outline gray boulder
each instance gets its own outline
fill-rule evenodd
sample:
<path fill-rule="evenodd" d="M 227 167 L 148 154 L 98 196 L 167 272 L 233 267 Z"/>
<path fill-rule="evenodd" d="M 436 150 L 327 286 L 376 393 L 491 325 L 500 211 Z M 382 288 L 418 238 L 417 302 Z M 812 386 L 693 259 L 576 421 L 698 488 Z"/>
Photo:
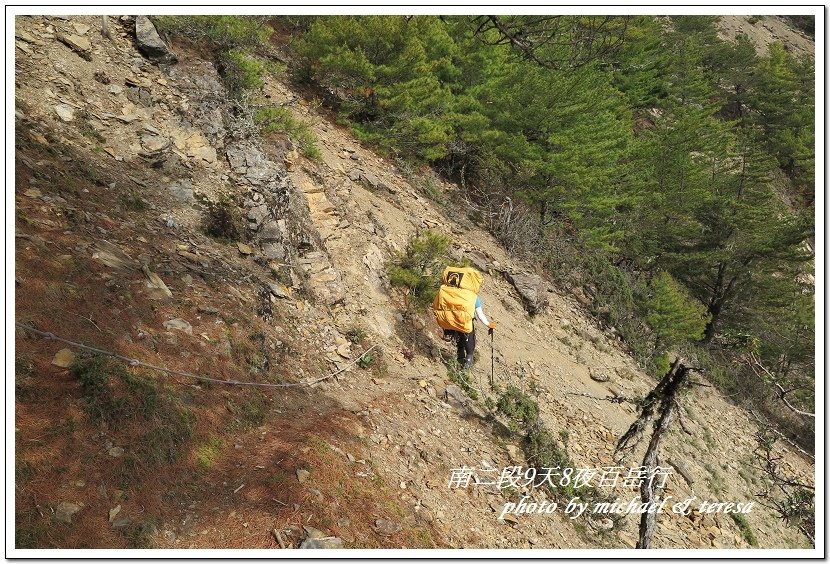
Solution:
<path fill-rule="evenodd" d="M 325 537 L 323 538 L 307 538 L 300 544 L 300 549 L 340 549 L 344 548 L 343 542 L 340 538 L 334 537 Z"/>
<path fill-rule="evenodd" d="M 506 274 L 506 278 L 516 289 L 522 298 L 526 309 L 532 315 L 542 312 L 550 304 L 546 296 L 543 282 L 541 276 L 530 274 Z"/>
<path fill-rule="evenodd" d="M 180 202 L 187 203 L 195 201 L 192 181 L 188 179 L 182 179 L 174 182 L 168 187 L 170 193 L 174 198 Z"/>
<path fill-rule="evenodd" d="M 330 536 L 326 536 L 323 532 L 313 527 L 308 526 L 304 526 L 307 536 L 305 540 L 300 544 L 300 549 L 340 549 L 344 548 L 343 541 L 339 538 Z"/>
<path fill-rule="evenodd" d="M 140 52 L 146 56 L 150 60 L 161 63 L 170 64 L 177 62 L 176 56 L 162 40 L 153 24 L 147 16 L 137 16 L 135 22 L 135 29 L 137 46 Z"/>

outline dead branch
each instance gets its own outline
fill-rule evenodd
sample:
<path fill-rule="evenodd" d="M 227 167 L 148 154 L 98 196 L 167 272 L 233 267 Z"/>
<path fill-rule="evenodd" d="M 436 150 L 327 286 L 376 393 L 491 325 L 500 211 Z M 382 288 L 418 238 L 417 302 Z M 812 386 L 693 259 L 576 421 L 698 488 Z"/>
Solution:
<path fill-rule="evenodd" d="M 802 454 L 815 461 L 815 456 L 804 450 L 778 430 L 762 420 L 753 409 L 749 411 L 752 414 L 756 422 L 763 430 L 771 432 L 775 434 L 780 438 L 786 441 L 791 446 Z"/>
<path fill-rule="evenodd" d="M 639 441 L 646 426 L 655 415 L 655 409 L 659 402 L 665 402 L 667 398 L 672 398 L 677 391 L 681 379 L 685 382 L 687 371 L 677 358 L 669 371 L 657 385 L 646 397 L 641 403 L 641 414 L 618 441 L 615 454 L 624 451 L 631 451 Z"/>
<path fill-rule="evenodd" d="M 761 500 L 761 504 L 777 512 L 784 520 L 787 525 L 796 527 L 802 533 L 815 545 L 815 487 L 801 481 L 795 477 L 786 475 L 780 470 L 779 462 L 784 457 L 772 455 L 772 451 L 776 440 L 770 436 L 770 431 L 776 431 L 768 427 L 759 430 L 756 436 L 758 444 L 754 452 L 756 459 L 761 465 L 759 469 L 765 473 L 769 486 L 763 491 L 756 494 Z"/>
<path fill-rule="evenodd" d="M 629 16 L 537 16 L 527 15 L 501 17 L 481 15 L 473 18 L 473 35 L 488 45 L 509 45 L 530 60 L 544 68 L 552 69 L 577 68 L 613 54 L 623 43 Z"/>
<path fill-rule="evenodd" d="M 688 383 L 689 370 L 678 356 L 664 377 L 640 404 L 640 414 L 617 443 L 614 455 L 618 455 L 624 451 L 632 451 L 639 441 L 646 426 L 657 415 L 657 420 L 642 462 L 642 467 L 649 469 L 656 468 L 658 459 L 660 443 L 669 426 L 673 414 L 679 411 L 678 394 Z M 656 526 L 657 514 L 651 511 L 642 513 L 639 528 L 639 537 L 636 545 L 636 549 L 648 549 Z M 654 503 L 657 487 L 653 479 L 644 479 L 640 486 L 641 501 L 646 504 Z"/>
<path fill-rule="evenodd" d="M 763 382 L 773 385 L 777 391 L 777 395 L 789 409 L 795 413 L 803 416 L 816 418 L 815 414 L 801 410 L 792 405 L 786 397 L 787 394 L 803 388 L 793 388 L 786 390 L 778 381 L 779 378 L 761 363 L 759 358 L 754 353 L 750 352 L 744 359 L 755 375 Z M 766 377 L 766 379 L 758 370 L 760 369 Z"/>
<path fill-rule="evenodd" d="M 597 400 L 606 401 L 619 404 L 624 403 L 630 403 L 634 405 L 639 405 L 642 400 L 639 398 L 630 398 L 615 394 L 604 397 L 595 396 L 578 392 L 565 392 L 565 395 L 579 396 Z"/>
<path fill-rule="evenodd" d="M 678 422 L 680 426 L 684 433 L 688 435 L 693 436 L 693 433 L 687 428 L 685 418 L 683 415 L 683 411 L 678 410 L 680 411 L 677 412 L 678 418 Z"/>
<path fill-rule="evenodd" d="M 669 459 L 667 462 L 677 471 L 687 484 L 689 487 L 693 487 L 694 481 L 691 474 L 682 462 Z"/>
<path fill-rule="evenodd" d="M 640 433 L 646 423 L 653 415 L 653 410 L 659 400 L 659 418 L 655 424 L 651 438 L 641 465 L 647 469 L 654 468 L 657 464 L 660 443 L 664 434 L 669 426 L 673 413 L 679 410 L 677 395 L 687 382 L 689 371 L 678 356 L 667 374 L 643 402 L 648 404 L 648 409 L 644 408 L 641 415 L 618 444 L 618 450 L 627 436 L 629 441 L 636 435 L 636 430 L 639 426 Z M 637 549 L 646 549 L 650 548 L 651 539 L 656 525 L 657 516 L 656 512 L 645 512 L 641 516 Z M 650 504 L 655 502 L 656 486 L 653 480 L 643 480 L 641 484 L 641 502 Z"/>

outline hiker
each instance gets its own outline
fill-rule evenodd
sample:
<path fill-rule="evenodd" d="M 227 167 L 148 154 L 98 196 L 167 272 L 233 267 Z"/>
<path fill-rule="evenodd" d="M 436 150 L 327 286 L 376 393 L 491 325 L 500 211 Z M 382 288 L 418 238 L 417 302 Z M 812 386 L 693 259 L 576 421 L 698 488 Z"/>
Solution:
<path fill-rule="evenodd" d="M 482 309 L 481 299 L 478 295 L 482 280 L 482 274 L 472 268 L 447 267 L 442 274 L 441 286 L 433 304 L 433 310 L 439 326 L 443 328 L 445 340 L 453 340 L 457 346 L 457 361 L 464 370 L 472 368 L 476 340 L 474 321 L 477 317 L 488 329 L 488 334 L 492 335 L 497 324 L 488 320 Z"/>

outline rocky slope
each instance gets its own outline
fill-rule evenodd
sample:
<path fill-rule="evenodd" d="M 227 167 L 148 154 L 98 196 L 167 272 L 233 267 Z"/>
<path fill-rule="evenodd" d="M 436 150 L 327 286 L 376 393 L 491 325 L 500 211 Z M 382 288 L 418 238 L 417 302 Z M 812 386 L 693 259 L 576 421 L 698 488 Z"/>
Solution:
<path fill-rule="evenodd" d="M 762 56 L 767 55 L 770 43 L 777 42 L 783 44 L 788 51 L 795 56 L 800 56 L 804 55 L 815 56 L 815 48 L 813 40 L 802 32 L 787 25 L 783 18 L 779 16 L 767 16 L 725 15 L 720 18 L 718 25 L 720 36 L 725 39 L 734 39 L 738 33 L 746 34 L 755 46 L 758 54 Z"/>
<path fill-rule="evenodd" d="M 227 96 L 213 67 L 196 53 L 176 45 L 177 64 L 154 64 L 136 50 L 133 20 L 111 18 L 112 40 L 100 36 L 98 16 L 16 18 L 15 108 L 16 319 L 43 331 L 168 368 L 218 379 L 299 386 L 256 390 L 136 368 L 138 374 L 163 384 L 171 402 L 196 418 L 188 439 L 171 461 L 156 461 L 145 429 L 158 421 L 140 415 L 110 424 L 92 421 L 85 411 L 84 386 L 52 357 L 66 345 L 43 340 L 21 328 L 15 334 L 15 436 L 17 547 L 282 548 L 311 542 L 344 547 L 633 548 L 638 524 L 633 514 L 616 523 L 553 514 L 500 517 L 504 503 L 526 496 L 544 502 L 541 489 L 504 491 L 477 482 L 508 466 L 525 464 L 518 439 L 449 381 L 441 357 L 453 354 L 429 320 L 404 317 L 385 280 L 384 266 L 418 230 L 429 228 L 452 236 L 456 257 L 467 257 L 487 274 L 482 294 L 487 314 L 500 323 L 494 346 L 496 382 L 536 390 L 545 422 L 556 432 L 566 431 L 569 454 L 580 468 L 614 467 L 613 444 L 637 416 L 631 406 L 591 398 L 644 395 L 655 385 L 623 351 L 620 343 L 581 312 L 579 301 L 546 283 L 467 217 L 460 217 L 457 187 L 438 183 L 448 205 L 436 203 L 418 188 L 414 176 L 362 146 L 286 82 L 270 78 L 263 92 L 313 127 L 323 155 L 316 163 L 300 156 L 286 137 L 258 139 L 226 110 Z M 673 468 L 666 495 L 739 502 L 751 501 L 763 482 L 752 461 L 755 427 L 749 416 L 711 388 L 697 388 L 684 398 L 686 430 L 672 431 L 660 461 Z M 661 515 L 653 545 L 664 548 L 748 548 L 738 524 L 725 514 Z M 210 202 L 230 193 L 245 218 L 240 241 L 223 241 L 203 235 L 202 222 Z M 758 503 L 746 518 L 761 548 L 806 547 L 806 541 Z M 524 275 L 550 306 L 532 317 L 511 279 Z M 788 448 L 779 449 L 787 469 L 812 481 L 814 466 Z M 474 378 L 482 391 L 489 375 L 490 345 L 482 338 Z M 464 466 L 476 469 L 469 487 L 447 487 L 453 470 Z M 373 362 L 364 370 L 354 362 L 373 345 Z M 637 491 L 623 487 L 606 491 L 628 501 Z M 644 444 L 623 465 L 638 466 Z"/>

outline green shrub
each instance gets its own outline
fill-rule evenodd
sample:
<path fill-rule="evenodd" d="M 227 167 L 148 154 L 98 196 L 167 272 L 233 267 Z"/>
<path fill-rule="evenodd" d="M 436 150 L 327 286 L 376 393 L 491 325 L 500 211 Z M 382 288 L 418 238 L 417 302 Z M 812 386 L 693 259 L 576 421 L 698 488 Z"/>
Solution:
<path fill-rule="evenodd" d="M 258 427 L 264 423 L 267 410 L 267 398 L 260 390 L 251 390 L 247 399 L 242 403 L 241 410 L 242 419 L 246 426 L 251 427 Z"/>
<path fill-rule="evenodd" d="M 394 261 L 386 265 L 390 284 L 401 292 L 407 312 L 412 308 L 420 310 L 426 309 L 433 301 L 440 285 L 440 275 L 449 262 L 447 253 L 450 243 L 450 238 L 426 229 L 423 233 L 410 239 L 405 252 Z"/>
<path fill-rule="evenodd" d="M 354 344 L 358 344 L 362 342 L 368 336 L 366 331 L 360 326 L 355 325 L 346 330 L 345 336 Z"/>
<path fill-rule="evenodd" d="M 670 370 L 671 364 L 671 359 L 667 353 L 662 353 L 654 356 L 647 361 L 645 367 L 647 373 L 653 377 L 658 378 L 662 377 Z"/>
<path fill-rule="evenodd" d="M 239 49 L 231 49 L 220 54 L 218 58 L 218 66 L 220 74 L 225 82 L 228 89 L 231 94 L 238 97 L 242 92 L 259 90 L 264 84 L 263 77 L 266 71 L 265 63 L 247 51 Z"/>
<path fill-rule="evenodd" d="M 539 420 L 535 420 L 526 433 L 524 444 L 528 462 L 538 468 L 548 467 L 553 468 L 574 468 L 574 464 L 564 449 L 560 447 L 553 433 Z"/>
<path fill-rule="evenodd" d="M 91 356 L 80 355 L 73 364 L 71 371 L 81 384 L 86 411 L 93 420 L 106 422 L 114 426 L 130 421 L 140 421 L 139 437 L 130 438 L 136 460 L 145 460 L 151 463 L 171 462 L 177 459 L 191 436 L 195 418 L 191 412 L 181 406 L 177 400 L 153 380 L 134 375 L 119 361 L 101 355 Z M 129 465 L 126 458 L 122 470 L 128 474 L 138 470 L 138 464 Z"/>
<path fill-rule="evenodd" d="M 429 177 L 425 177 L 420 183 L 420 185 L 427 196 L 430 200 L 440 205 L 445 204 L 444 197 L 440 189 L 436 184 L 433 178 Z"/>
<path fill-rule="evenodd" d="M 82 356 L 78 357 L 72 367 L 72 373 L 81 382 L 86 410 L 93 419 L 111 422 L 115 422 L 141 415 L 148 417 L 153 415 L 158 407 L 158 392 L 152 382 L 131 375 L 122 364 L 104 356 Z M 116 387 L 111 381 L 115 380 Z"/>
<path fill-rule="evenodd" d="M 520 424 L 523 428 L 528 426 L 535 422 L 539 416 L 539 408 L 537 402 L 532 398 L 514 386 L 509 386 L 499 397 L 496 403 L 496 408 L 502 413 L 509 417 L 512 423 Z"/>
<path fill-rule="evenodd" d="M 374 360 L 373 356 L 369 351 L 361 356 L 358 360 L 357 364 L 361 369 L 365 369 L 369 368 L 372 364 Z"/>
<path fill-rule="evenodd" d="M 471 370 L 462 368 L 460 364 L 455 360 L 453 360 L 448 367 L 448 379 L 459 386 L 474 400 L 478 398 L 478 393 L 471 380 Z"/>
<path fill-rule="evenodd" d="M 224 444 L 222 440 L 218 438 L 212 438 L 195 450 L 197 466 L 203 470 L 207 470 L 213 467 L 220 454 Z"/>
<path fill-rule="evenodd" d="M 202 227 L 205 233 L 218 239 L 231 241 L 235 241 L 239 240 L 244 232 L 242 217 L 238 208 L 229 194 L 221 194 L 216 201 L 208 200 L 204 201 L 206 209 L 203 219 Z"/>
<path fill-rule="evenodd" d="M 735 521 L 739 528 L 742 536 L 751 546 L 756 547 L 758 546 L 758 542 L 752 531 L 748 522 L 745 516 L 739 513 L 729 513 L 730 517 Z"/>
<path fill-rule="evenodd" d="M 270 106 L 258 107 L 254 112 L 254 120 L 264 134 L 277 132 L 286 134 L 293 140 L 305 156 L 313 160 L 319 160 L 321 155 L 315 136 L 308 125 L 294 118 L 289 108 Z"/>
<path fill-rule="evenodd" d="M 647 297 L 646 285 L 636 276 L 615 264 L 607 252 L 580 241 L 569 241 L 564 232 L 557 232 L 552 247 L 545 259 L 545 267 L 562 285 L 581 286 L 588 280 L 593 285 L 594 295 L 590 305 L 590 311 L 606 324 L 617 329 L 633 357 L 642 362 L 647 362 L 653 352 L 653 348 L 647 327 L 642 317 L 643 305 Z"/>
<path fill-rule="evenodd" d="M 788 21 L 791 25 L 810 36 L 811 38 L 815 38 L 815 23 L 816 17 L 813 15 L 788 15 L 783 18 Z M 758 17 L 757 15 L 752 17 Z"/>
<path fill-rule="evenodd" d="M 567 452 L 567 441 L 570 433 L 563 429 L 559 434 L 561 445 L 554 434 L 541 419 L 538 403 L 532 397 L 513 386 L 509 386 L 504 392 L 500 393 L 496 404 L 497 410 L 509 418 L 509 427 L 515 433 L 519 428 L 523 429 L 523 448 L 528 464 L 538 470 L 544 468 L 576 469 L 576 465 Z M 574 480 L 568 480 L 563 486 L 557 477 L 544 484 L 560 499 L 569 499 L 573 497 L 595 501 L 604 500 L 593 487 L 587 486 L 576 488 Z"/>
<path fill-rule="evenodd" d="M 189 15 L 185 16 L 153 16 L 152 19 L 159 32 L 168 35 L 178 34 L 194 41 L 209 41 L 221 48 L 228 49 L 238 47 L 264 47 L 273 33 L 273 29 L 265 23 L 266 18 L 262 16 L 204 15 Z"/>
<path fill-rule="evenodd" d="M 147 451 L 151 460 L 157 463 L 165 462 L 170 463 L 177 459 L 189 439 L 196 420 L 195 416 L 189 411 L 181 409 L 176 409 L 170 411 L 163 424 L 151 426 L 144 435 L 144 439 Z"/>

